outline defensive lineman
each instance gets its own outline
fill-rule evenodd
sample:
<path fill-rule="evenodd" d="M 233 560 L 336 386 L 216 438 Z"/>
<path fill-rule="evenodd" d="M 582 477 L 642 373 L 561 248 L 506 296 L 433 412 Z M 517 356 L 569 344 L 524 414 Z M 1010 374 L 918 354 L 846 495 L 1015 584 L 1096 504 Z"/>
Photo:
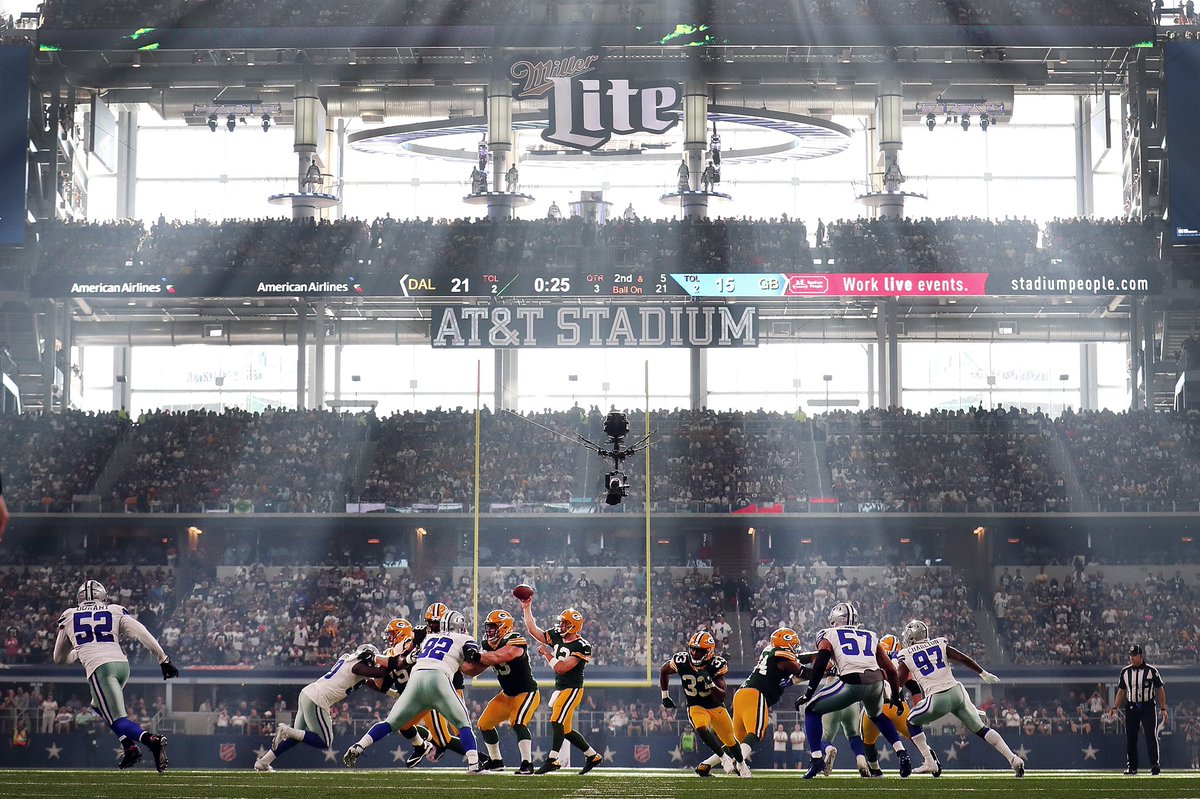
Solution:
<path fill-rule="evenodd" d="M 92 705 L 119 738 L 124 750 L 117 766 L 125 770 L 143 757 L 137 743 L 145 744 L 154 757 L 157 770 L 164 773 L 168 766 L 166 737 L 146 731 L 126 716 L 123 689 L 129 677 L 129 663 L 120 643 L 122 633 L 134 637 L 155 656 L 165 680 L 177 677 L 179 672 L 154 636 L 121 605 L 107 603 L 107 591 L 98 581 L 88 579 L 77 590 L 77 606 L 69 608 L 60 615 L 53 657 L 55 663 L 63 664 L 78 661 L 84 666 L 92 698 Z"/>
<path fill-rule="evenodd" d="M 900 679 L 913 694 L 923 694 L 922 700 L 909 710 L 908 724 L 923 725 L 953 714 L 972 732 L 993 747 L 1007 760 L 1017 778 L 1025 775 L 1024 761 L 1012 752 L 999 733 L 983 724 L 979 712 L 969 697 L 963 685 L 953 677 L 950 661 L 958 662 L 976 672 L 987 683 L 999 683 L 999 678 L 984 669 L 973 659 L 949 645 L 945 637 L 929 639 L 929 626 L 921 620 L 912 620 L 905 627 L 902 634 L 904 647 L 898 655 Z"/>
<path fill-rule="evenodd" d="M 466 621 L 458 611 L 447 611 L 439 621 L 439 632 L 429 632 L 417 657 L 405 689 L 385 720 L 377 723 L 357 742 L 351 745 L 342 758 L 345 765 L 352 767 L 365 750 L 425 710 L 437 710 L 459 729 L 459 735 L 465 747 L 469 773 L 478 773 L 481 769 L 469 713 L 462 699 L 453 688 L 453 678 L 464 662 L 482 662 L 486 665 L 494 665 L 494 653 L 482 653 L 478 644 L 466 631 Z"/>
<path fill-rule="evenodd" d="M 334 739 L 331 712 L 332 706 L 346 699 L 349 694 L 366 682 L 376 680 L 387 681 L 390 669 L 376 665 L 379 650 L 371 644 L 364 644 L 352 652 L 342 654 L 325 674 L 301 690 L 299 699 L 295 727 L 280 723 L 275 732 L 271 749 L 255 762 L 254 769 L 261 772 L 274 771 L 272 764 L 278 756 L 301 743 L 323 750 L 331 748 Z"/>
<path fill-rule="evenodd" d="M 885 701 L 899 703 L 899 689 L 896 668 L 878 643 L 877 633 L 859 628 L 857 610 L 852 603 L 844 602 L 834 606 L 828 617 L 831 626 L 820 631 L 809 684 L 805 693 L 796 703 L 797 710 L 805 704 L 805 726 L 812 757 L 810 768 L 803 778 L 810 779 L 825 771 L 826 749 L 823 744 L 823 715 L 861 702 L 865 712 L 892 746 L 898 757 L 901 778 L 911 775 L 912 765 L 893 723 L 883 713 L 886 694 L 884 689 L 885 681 L 891 688 L 891 698 Z M 818 686 L 831 662 L 837 669 L 838 681 L 818 690 Z"/>

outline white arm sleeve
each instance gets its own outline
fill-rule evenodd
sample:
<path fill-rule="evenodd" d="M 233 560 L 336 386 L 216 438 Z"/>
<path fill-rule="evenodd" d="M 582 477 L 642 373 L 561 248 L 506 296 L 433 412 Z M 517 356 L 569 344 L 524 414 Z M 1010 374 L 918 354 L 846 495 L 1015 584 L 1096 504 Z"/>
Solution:
<path fill-rule="evenodd" d="M 169 658 L 155 637 L 138 621 L 126 611 L 119 617 L 121 632 L 137 639 L 155 656 L 156 660 L 160 664 L 166 662 Z"/>
<path fill-rule="evenodd" d="M 53 661 L 59 665 L 68 664 L 78 659 L 70 638 L 67 632 L 64 628 L 59 628 L 53 652 Z"/>

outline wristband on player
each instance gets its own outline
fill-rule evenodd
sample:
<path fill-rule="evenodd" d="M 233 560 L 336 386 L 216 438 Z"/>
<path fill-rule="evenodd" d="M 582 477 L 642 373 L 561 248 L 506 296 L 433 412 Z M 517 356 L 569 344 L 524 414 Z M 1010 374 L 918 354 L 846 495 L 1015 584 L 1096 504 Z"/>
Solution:
<path fill-rule="evenodd" d="M 663 690 L 662 689 L 661 694 L 662 699 L 668 699 L 670 695 L 668 690 Z"/>

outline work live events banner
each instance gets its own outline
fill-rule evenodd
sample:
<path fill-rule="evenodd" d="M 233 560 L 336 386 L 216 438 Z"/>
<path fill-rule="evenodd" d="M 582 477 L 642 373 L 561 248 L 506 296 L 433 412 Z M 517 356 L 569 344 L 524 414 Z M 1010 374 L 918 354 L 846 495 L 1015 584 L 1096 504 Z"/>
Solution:
<path fill-rule="evenodd" d="M 30 48 L 23 46 L 1 46 L 0 51 L 0 246 L 22 246 L 25 241 L 25 208 L 28 141 L 28 127 Z"/>
<path fill-rule="evenodd" d="M 1032 274 L 1016 276 L 991 275 L 987 273 L 855 273 L 821 274 L 742 273 L 738 274 L 673 274 L 672 278 L 692 297 L 870 297 L 1041 296 L 1105 296 L 1121 294 L 1147 295 L 1160 290 L 1158 278 L 1144 277 L 1134 278 L 1101 276 L 1089 277 L 1064 277 Z"/>

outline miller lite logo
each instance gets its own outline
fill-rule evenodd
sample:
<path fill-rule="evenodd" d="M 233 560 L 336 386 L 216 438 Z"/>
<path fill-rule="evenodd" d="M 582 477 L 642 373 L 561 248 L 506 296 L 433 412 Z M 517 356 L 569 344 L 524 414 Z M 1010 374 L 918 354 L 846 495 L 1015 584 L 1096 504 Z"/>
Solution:
<path fill-rule="evenodd" d="M 682 103 L 682 90 L 677 82 L 642 83 L 623 78 L 595 75 L 599 55 L 590 54 L 540 62 L 516 61 L 510 68 L 510 76 L 517 84 L 512 93 L 517 101 L 547 95 L 549 110 L 549 123 L 541 138 L 549 142 L 574 149 L 594 150 L 606 144 L 614 134 L 628 135 L 637 132 L 661 134 L 678 124 L 680 115 L 674 112 Z"/>
<path fill-rule="evenodd" d="M 634 748 L 634 758 L 636 762 L 643 764 L 649 762 L 651 755 L 651 747 L 647 744 L 637 744 Z"/>
<path fill-rule="evenodd" d="M 227 762 L 233 762 L 236 757 L 236 745 L 232 743 L 221 743 L 219 746 L 219 756 L 222 761 Z"/>

